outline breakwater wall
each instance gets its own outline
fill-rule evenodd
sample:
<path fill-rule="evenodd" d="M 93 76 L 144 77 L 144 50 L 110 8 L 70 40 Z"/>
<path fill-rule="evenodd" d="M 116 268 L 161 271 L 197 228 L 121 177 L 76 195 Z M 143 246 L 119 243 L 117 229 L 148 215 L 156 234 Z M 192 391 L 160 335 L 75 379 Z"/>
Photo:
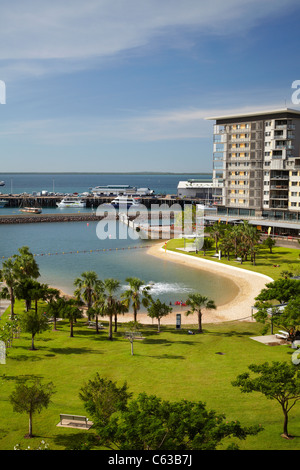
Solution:
<path fill-rule="evenodd" d="M 0 224 L 16 224 L 31 223 L 68 222 L 93 221 L 98 221 L 104 218 L 104 216 L 97 216 L 94 214 L 43 214 L 25 214 L 20 215 L 6 215 L 0 216 Z M 115 215 L 113 218 L 116 219 Z"/>
<path fill-rule="evenodd" d="M 96 221 L 99 221 L 105 218 L 107 220 L 118 220 L 121 218 L 121 214 L 113 214 L 105 213 L 102 215 L 98 215 L 95 213 L 85 213 L 51 214 L 39 214 L 21 213 L 23 214 L 4 215 L 0 215 L 0 224 L 12 224 L 35 223 L 44 223 L 67 222 Z M 169 215 L 160 213 L 156 217 L 160 219 L 169 218 Z M 139 213 L 138 214 L 126 217 L 129 221 L 135 220 Z M 144 220 L 151 220 L 151 213 L 144 215 Z"/>

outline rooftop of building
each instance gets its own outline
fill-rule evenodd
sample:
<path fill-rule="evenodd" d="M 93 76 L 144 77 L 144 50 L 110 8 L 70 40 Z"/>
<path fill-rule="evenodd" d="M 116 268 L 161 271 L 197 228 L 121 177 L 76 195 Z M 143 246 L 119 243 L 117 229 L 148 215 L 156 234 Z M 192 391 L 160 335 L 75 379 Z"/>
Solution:
<path fill-rule="evenodd" d="M 253 116 L 254 117 L 261 117 L 263 116 L 279 114 L 280 115 L 284 113 L 288 113 L 300 116 L 300 110 L 297 110 L 289 108 L 281 108 L 283 109 L 266 110 L 262 110 L 257 112 L 243 113 L 234 114 L 218 116 L 208 117 L 204 119 L 208 120 L 212 120 L 235 119 L 248 118 Z"/>

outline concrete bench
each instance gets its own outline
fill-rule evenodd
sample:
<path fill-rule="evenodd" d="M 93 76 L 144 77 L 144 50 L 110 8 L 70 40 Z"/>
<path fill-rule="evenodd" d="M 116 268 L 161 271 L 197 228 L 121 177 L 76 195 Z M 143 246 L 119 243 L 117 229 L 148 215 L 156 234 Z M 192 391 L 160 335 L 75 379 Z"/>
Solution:
<path fill-rule="evenodd" d="M 60 414 L 60 422 L 61 426 L 63 424 L 63 420 L 71 421 L 73 425 L 74 424 L 77 422 L 84 423 L 85 423 L 85 426 L 88 427 L 88 418 L 84 416 L 78 415 L 64 414 Z"/>

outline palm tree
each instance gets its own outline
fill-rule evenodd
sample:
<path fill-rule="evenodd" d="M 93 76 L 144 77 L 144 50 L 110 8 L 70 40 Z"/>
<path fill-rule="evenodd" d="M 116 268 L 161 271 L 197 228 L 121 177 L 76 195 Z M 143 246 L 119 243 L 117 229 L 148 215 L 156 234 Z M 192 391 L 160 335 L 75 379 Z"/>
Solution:
<path fill-rule="evenodd" d="M 116 303 L 116 299 L 114 296 L 115 292 L 119 289 L 120 285 L 119 281 L 113 278 L 108 278 L 103 281 L 105 290 L 106 292 L 106 301 L 105 305 L 103 309 L 103 314 L 105 314 L 109 316 L 109 335 L 108 339 L 111 340 L 113 339 L 112 325 L 113 317 L 114 313 L 115 315 Z"/>
<path fill-rule="evenodd" d="M 134 277 L 130 277 L 125 280 L 129 283 L 129 288 L 122 294 L 122 298 L 126 299 L 128 307 L 128 309 L 131 301 L 132 303 L 134 314 L 134 322 L 137 322 L 137 314 L 142 304 L 146 308 L 149 304 L 151 297 L 149 291 L 151 287 L 149 286 L 144 286 L 144 282 L 138 278 Z"/>
<path fill-rule="evenodd" d="M 29 250 L 28 246 L 24 246 L 18 249 L 19 253 L 13 256 L 15 259 L 15 266 L 18 277 L 22 278 L 24 277 L 36 279 L 40 276 L 38 264 L 36 262 L 33 255 Z"/>
<path fill-rule="evenodd" d="M 118 314 L 123 314 L 128 312 L 128 302 L 124 299 L 125 300 L 117 299 L 115 303 L 115 308 L 114 319 L 115 323 L 114 332 L 117 332 L 117 318 Z"/>
<path fill-rule="evenodd" d="M 235 248 L 233 240 L 231 235 L 231 231 L 226 230 L 223 237 L 220 242 L 220 248 L 227 256 L 228 261 L 230 258 L 230 254 Z"/>
<path fill-rule="evenodd" d="M 212 238 L 204 236 L 203 238 L 203 242 L 201 247 L 200 250 L 203 251 L 203 255 L 205 256 L 206 251 L 211 249 L 213 245 L 214 242 Z"/>
<path fill-rule="evenodd" d="M 100 315 L 104 315 L 105 313 L 105 303 L 106 301 L 105 288 L 104 284 L 102 280 L 98 280 L 96 283 L 95 288 L 93 295 L 93 306 L 87 311 L 89 319 L 91 317 L 92 317 L 96 319 L 96 334 L 99 334 L 98 316 Z"/>
<path fill-rule="evenodd" d="M 93 271 L 86 271 L 81 274 L 81 279 L 80 277 L 75 279 L 74 284 L 77 288 L 74 292 L 75 295 L 78 299 L 82 295 L 83 300 L 87 303 L 87 310 L 91 309 L 93 302 L 93 298 L 98 281 L 99 282 L 97 274 Z"/>
<path fill-rule="evenodd" d="M 1 294 L 1 298 L 5 298 L 10 300 L 11 308 L 11 317 L 13 320 L 14 316 L 15 290 L 18 283 L 16 273 L 15 264 L 11 257 L 3 262 L 2 270 L 1 268 L 0 273 L 0 281 L 5 282 L 6 286 L 2 289 Z"/>
<path fill-rule="evenodd" d="M 234 245 L 235 253 L 235 257 L 237 257 L 238 245 L 241 235 L 241 228 L 239 225 L 235 225 L 231 227 L 230 232 Z"/>
<path fill-rule="evenodd" d="M 190 306 L 190 310 L 186 311 L 186 315 L 191 315 L 189 314 L 197 313 L 198 315 L 198 329 L 199 333 L 203 333 L 202 326 L 202 310 L 203 308 L 208 309 L 216 309 L 216 306 L 213 300 L 209 299 L 209 298 L 198 293 L 194 293 L 196 294 L 191 294 L 186 302 L 187 305 Z"/>
<path fill-rule="evenodd" d="M 215 241 L 216 253 L 218 252 L 218 243 L 222 236 L 224 232 L 224 226 L 219 223 L 220 222 L 215 222 L 212 226 L 207 229 L 211 236 Z"/>
<path fill-rule="evenodd" d="M 59 297 L 55 298 L 53 298 L 49 300 L 48 305 L 47 303 L 46 311 L 48 318 L 53 318 L 53 330 L 55 331 L 57 330 L 56 325 L 56 321 L 59 317 L 61 313 L 61 309 L 65 306 L 64 299 Z"/>
<path fill-rule="evenodd" d="M 62 298 L 60 302 L 61 306 L 60 310 L 62 318 L 67 318 L 70 322 L 70 337 L 74 337 L 73 330 L 73 325 L 77 318 L 82 318 L 82 311 L 78 308 L 76 299 L 68 299 Z"/>

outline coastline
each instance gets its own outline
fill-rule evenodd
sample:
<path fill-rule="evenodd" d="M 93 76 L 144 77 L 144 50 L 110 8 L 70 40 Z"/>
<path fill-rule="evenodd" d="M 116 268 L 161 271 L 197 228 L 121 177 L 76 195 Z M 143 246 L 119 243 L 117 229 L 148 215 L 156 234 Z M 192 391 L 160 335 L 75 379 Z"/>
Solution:
<path fill-rule="evenodd" d="M 237 295 L 227 303 L 217 305 L 217 310 L 207 310 L 203 309 L 202 323 L 214 323 L 227 321 L 240 320 L 244 319 L 248 321 L 253 321 L 251 318 L 251 308 L 255 302 L 255 298 L 265 286 L 268 283 L 273 281 L 273 279 L 264 275 L 236 267 L 218 263 L 214 261 L 201 258 L 197 258 L 183 253 L 177 253 L 166 250 L 162 247 L 162 242 L 161 242 L 148 249 L 147 254 L 155 256 L 164 261 L 170 262 L 174 262 L 202 270 L 206 270 L 219 276 L 227 277 L 230 276 L 231 281 L 236 284 L 238 291 Z M 197 324 L 197 315 L 183 315 L 187 309 L 182 311 L 181 324 Z M 172 313 L 167 317 L 161 319 L 161 324 L 175 324 L 176 320 L 176 313 Z M 141 313 L 140 320 L 143 324 L 143 322 Z"/>
<path fill-rule="evenodd" d="M 237 286 L 237 294 L 230 301 L 223 304 L 217 304 L 217 310 L 207 310 L 203 309 L 202 324 L 215 323 L 219 323 L 237 320 L 254 321 L 251 317 L 251 308 L 255 302 L 255 298 L 265 286 L 268 283 L 273 281 L 273 279 L 262 274 L 232 266 L 221 264 L 211 260 L 206 260 L 202 258 L 198 258 L 182 253 L 176 253 L 164 249 L 162 241 L 147 249 L 147 255 L 156 257 L 165 262 L 173 262 L 199 269 L 208 271 L 227 278 L 230 276 L 230 280 Z M 181 313 L 181 325 L 189 325 L 197 327 L 198 323 L 197 313 L 186 316 L 187 307 L 181 307 L 167 316 L 161 319 L 161 325 L 176 325 L 176 314 Z M 138 314 L 138 322 L 142 324 L 151 324 L 156 325 L 157 321 L 150 318 L 145 311 L 140 310 Z M 118 322 L 125 323 L 133 321 L 133 313 L 131 311 L 118 317 Z M 63 296 L 70 298 L 71 296 L 65 293 L 57 286 Z M 108 317 L 102 317 L 99 321 L 109 321 Z"/>

